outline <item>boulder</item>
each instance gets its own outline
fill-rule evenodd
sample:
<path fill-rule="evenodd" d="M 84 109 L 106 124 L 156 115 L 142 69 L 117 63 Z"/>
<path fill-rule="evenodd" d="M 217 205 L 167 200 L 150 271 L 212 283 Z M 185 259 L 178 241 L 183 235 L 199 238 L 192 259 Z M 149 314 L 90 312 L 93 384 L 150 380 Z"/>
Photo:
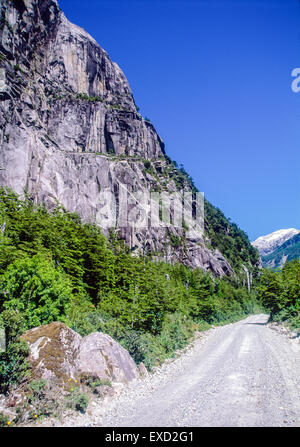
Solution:
<path fill-rule="evenodd" d="M 67 383 L 70 379 L 80 381 L 81 377 L 88 376 L 113 382 L 126 383 L 130 381 L 139 375 L 138 368 L 128 352 L 109 336 L 99 332 L 90 334 L 84 338 L 63 323 L 55 322 L 50 324 L 29 330 L 21 338 L 28 342 L 30 347 L 30 354 L 29 359 L 32 369 L 34 378 L 54 379 L 62 384 Z"/>
<path fill-rule="evenodd" d="M 78 358 L 79 362 L 79 368 L 81 375 L 97 377 L 100 379 L 107 379 L 113 382 L 119 382 L 126 383 L 132 380 L 140 374 L 135 363 L 127 351 L 108 335 L 100 332 L 96 332 L 84 337 L 81 342 Z"/>
<path fill-rule="evenodd" d="M 30 344 L 30 353 L 29 360 L 35 377 L 40 377 L 46 379 L 56 379 L 60 382 L 66 382 L 70 379 L 75 379 L 79 377 L 78 368 L 78 355 L 82 337 L 64 324 L 59 322 L 55 322 L 50 324 L 35 328 L 28 331 L 21 338 Z"/>

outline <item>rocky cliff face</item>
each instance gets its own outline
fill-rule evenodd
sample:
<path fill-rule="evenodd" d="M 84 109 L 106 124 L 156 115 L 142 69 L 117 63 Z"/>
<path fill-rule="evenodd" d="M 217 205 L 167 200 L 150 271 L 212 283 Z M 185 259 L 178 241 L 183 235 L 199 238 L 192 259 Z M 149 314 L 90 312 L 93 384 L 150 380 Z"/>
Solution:
<path fill-rule="evenodd" d="M 189 183 L 178 177 L 178 172 L 165 156 L 164 144 L 151 123 L 147 121 L 138 113 L 128 82 L 120 69 L 90 35 L 80 28 L 70 23 L 59 8 L 56 0 L 1 0 L 0 52 L 0 185 L 9 187 L 20 194 L 27 192 L 36 203 L 43 203 L 50 208 L 60 203 L 69 211 L 78 213 L 85 220 L 102 224 L 98 217 L 103 215 L 103 204 L 99 193 L 108 192 L 114 200 L 120 234 L 133 250 L 155 252 L 156 256 L 168 261 L 179 261 L 191 266 L 213 271 L 218 276 L 232 273 L 232 267 L 218 250 L 208 248 L 202 236 L 189 233 L 187 229 L 170 224 L 166 227 L 159 225 L 154 227 L 148 224 L 141 229 L 120 222 L 119 197 L 124 188 L 128 197 L 138 192 L 160 191 L 175 192 L 181 197 L 184 191 L 191 191 Z M 135 215 L 138 220 L 142 211 L 138 210 Z"/>

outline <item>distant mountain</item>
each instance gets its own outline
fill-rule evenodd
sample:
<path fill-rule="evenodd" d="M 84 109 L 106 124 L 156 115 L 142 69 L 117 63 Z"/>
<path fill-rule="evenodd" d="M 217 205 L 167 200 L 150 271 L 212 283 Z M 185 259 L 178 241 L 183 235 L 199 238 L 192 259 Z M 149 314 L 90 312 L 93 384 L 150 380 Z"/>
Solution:
<path fill-rule="evenodd" d="M 260 237 L 251 244 L 258 249 L 264 267 L 268 267 L 276 270 L 283 267 L 286 262 L 291 260 L 300 258 L 300 230 L 292 228 L 290 229 L 285 229 L 279 230 L 267 235 Z"/>

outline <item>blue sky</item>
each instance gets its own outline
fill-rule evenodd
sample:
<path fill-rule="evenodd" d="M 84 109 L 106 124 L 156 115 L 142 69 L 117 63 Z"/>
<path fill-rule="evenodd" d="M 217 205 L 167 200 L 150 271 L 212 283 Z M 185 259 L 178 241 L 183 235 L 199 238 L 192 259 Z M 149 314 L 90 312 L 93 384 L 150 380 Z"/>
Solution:
<path fill-rule="evenodd" d="M 129 81 L 141 113 L 151 119 L 166 145 L 167 154 L 185 167 L 198 187 L 214 205 L 218 207 L 247 233 L 251 240 L 281 228 L 300 227 L 300 93 L 294 93 L 291 88 L 293 68 L 300 67 L 300 2 L 296 0 L 237 0 L 233 1 L 169 0 L 84 0 L 59 0 L 59 4 L 69 19 L 88 31 L 121 67 Z"/>

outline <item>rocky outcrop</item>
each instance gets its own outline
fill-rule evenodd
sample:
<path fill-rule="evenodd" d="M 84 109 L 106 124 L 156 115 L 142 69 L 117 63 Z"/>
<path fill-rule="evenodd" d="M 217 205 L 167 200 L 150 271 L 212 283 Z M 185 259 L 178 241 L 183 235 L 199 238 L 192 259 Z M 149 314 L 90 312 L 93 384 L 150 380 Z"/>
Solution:
<path fill-rule="evenodd" d="M 84 337 L 81 342 L 78 357 L 80 371 L 82 375 L 102 378 L 117 382 L 125 383 L 134 379 L 139 374 L 137 366 L 127 351 L 122 347 L 108 335 L 97 332 Z"/>
<path fill-rule="evenodd" d="M 55 322 L 50 324 L 35 328 L 28 331 L 21 338 L 28 342 L 30 347 L 30 354 L 29 359 L 32 369 L 34 377 L 41 377 L 45 379 L 55 379 L 62 383 L 66 382 L 70 379 L 78 379 L 79 373 L 79 367 L 78 356 L 82 337 L 63 323 Z"/>
<path fill-rule="evenodd" d="M 127 351 L 109 336 L 102 333 L 93 333 L 83 338 L 77 333 L 62 323 L 56 322 L 29 330 L 21 338 L 28 342 L 30 347 L 30 354 L 29 359 L 34 377 L 48 379 L 52 379 L 62 384 L 75 379 L 79 384 L 82 379 L 89 377 L 104 380 L 106 379 L 112 382 L 126 383 L 132 380 L 139 375 L 139 371 L 135 363 Z"/>
<path fill-rule="evenodd" d="M 166 226 L 146 224 L 143 228 L 120 221 L 120 191 L 126 190 L 127 199 L 134 198 L 134 193 L 157 191 L 177 192 L 182 199 L 184 192 L 192 190 L 189 183 L 178 176 L 178 172 L 165 156 L 164 144 L 152 124 L 139 114 L 128 82 L 118 65 L 111 61 L 108 55 L 87 32 L 68 21 L 55 0 L 2 0 L 1 5 L 0 50 L 0 185 L 9 187 L 21 195 L 26 191 L 35 203 L 43 203 L 50 209 L 60 203 L 69 211 L 78 213 L 84 220 L 96 223 L 107 231 L 105 206 L 101 193 L 108 193 L 113 198 L 106 201 L 109 207 L 114 202 L 116 219 L 111 225 L 120 228 L 120 234 L 133 251 L 155 253 L 155 257 L 172 262 L 177 261 L 212 272 L 219 276 L 232 274 L 232 268 L 222 254 L 209 248 L 203 238 L 191 236 L 184 228 L 170 223 Z M 138 209 L 135 216 L 137 221 L 144 210 Z"/>

